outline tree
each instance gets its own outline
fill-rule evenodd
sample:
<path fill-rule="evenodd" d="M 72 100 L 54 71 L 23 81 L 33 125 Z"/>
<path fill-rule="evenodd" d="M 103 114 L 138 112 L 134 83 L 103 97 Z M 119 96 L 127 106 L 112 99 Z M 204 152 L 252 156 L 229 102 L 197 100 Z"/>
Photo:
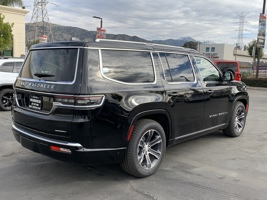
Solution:
<path fill-rule="evenodd" d="M 13 23 L 11 24 L 7 22 L 7 23 L 4 22 L 4 18 L 5 18 L 0 12 L 0 52 L 5 51 L 3 50 L 9 49 L 11 48 L 13 43 L 12 39 L 13 35 L 12 33 Z"/>
<path fill-rule="evenodd" d="M 18 6 L 23 7 L 23 3 L 22 0 L 0 0 L 0 5 L 7 6 Z"/>
<path fill-rule="evenodd" d="M 249 46 L 245 45 L 244 44 L 243 51 L 247 51 L 248 47 Z"/>
<path fill-rule="evenodd" d="M 198 42 L 190 41 L 188 42 L 186 42 L 183 46 L 183 47 L 188 48 L 194 49 L 197 50 Z"/>
<path fill-rule="evenodd" d="M 249 55 L 253 57 L 254 56 L 255 56 L 257 60 L 258 58 L 258 56 L 259 48 L 256 48 L 256 44 L 257 42 L 258 41 L 255 40 L 251 41 L 248 45 L 247 50 L 249 54 Z M 262 58 L 264 54 L 263 49 L 261 49 L 260 54 L 260 58 Z M 254 52 L 255 50 L 255 54 Z"/>
<path fill-rule="evenodd" d="M 29 50 L 30 49 L 32 45 L 40 43 L 39 42 L 39 40 L 30 40 L 26 42 L 26 46 Z"/>
<path fill-rule="evenodd" d="M 259 58 L 262 58 L 264 54 L 263 48 L 258 48 L 257 46 L 257 42 L 258 41 L 255 40 L 251 41 L 248 45 L 247 52 L 248 50 L 249 55 L 253 57 L 253 63 L 254 61 L 253 65 L 255 66 L 256 64 L 255 64 L 256 62 L 255 62 L 257 58 L 257 61 L 256 74 L 256 78 L 258 78 L 259 70 Z"/>

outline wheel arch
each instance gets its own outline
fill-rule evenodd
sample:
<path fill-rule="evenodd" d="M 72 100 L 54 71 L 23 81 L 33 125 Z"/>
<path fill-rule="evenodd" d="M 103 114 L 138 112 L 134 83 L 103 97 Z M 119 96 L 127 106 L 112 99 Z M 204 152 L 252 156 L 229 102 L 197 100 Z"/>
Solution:
<path fill-rule="evenodd" d="M 4 84 L 6 85 L 0 85 L 0 91 L 4 89 L 13 89 L 13 85 L 12 84 L 8 85 Z"/>
<path fill-rule="evenodd" d="M 247 113 L 248 111 L 249 102 L 248 98 L 247 98 L 240 96 L 241 97 L 237 97 L 234 102 L 234 103 L 239 102 L 243 103 L 244 107 L 245 105 L 246 111 Z"/>
<path fill-rule="evenodd" d="M 166 146 L 170 145 L 169 144 L 169 140 L 171 137 L 171 121 L 169 113 L 166 110 L 162 109 L 158 109 L 154 110 L 149 110 L 141 112 L 136 115 L 135 115 L 130 124 L 130 127 L 127 136 L 127 140 L 130 140 L 134 125 L 140 120 L 143 119 L 149 119 L 153 120 L 157 122 L 161 125 L 164 130 L 166 138 Z"/>

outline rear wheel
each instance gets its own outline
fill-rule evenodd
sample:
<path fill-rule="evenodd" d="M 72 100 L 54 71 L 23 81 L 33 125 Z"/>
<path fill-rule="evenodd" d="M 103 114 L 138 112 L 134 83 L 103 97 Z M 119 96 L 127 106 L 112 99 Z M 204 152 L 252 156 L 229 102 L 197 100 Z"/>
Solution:
<path fill-rule="evenodd" d="M 164 156 L 166 149 L 166 139 L 164 131 L 160 124 L 153 120 L 147 119 L 143 119 L 138 121 L 132 134 L 132 136 L 128 146 L 126 157 L 124 161 L 121 165 L 122 169 L 126 172 L 134 176 L 139 177 L 146 177 L 151 175 L 156 172 Z"/>
<path fill-rule="evenodd" d="M 223 131 L 225 135 L 233 137 L 237 137 L 241 135 L 244 129 L 246 121 L 246 113 L 244 104 L 240 102 L 236 102 L 228 127 L 225 129 Z"/>
<path fill-rule="evenodd" d="M 13 101 L 13 93 L 14 93 L 13 89 L 11 89 L 7 88 L 9 89 L 4 89 L 0 91 L 0 109 L 6 111 L 12 110 L 11 109 L 11 108 Z"/>

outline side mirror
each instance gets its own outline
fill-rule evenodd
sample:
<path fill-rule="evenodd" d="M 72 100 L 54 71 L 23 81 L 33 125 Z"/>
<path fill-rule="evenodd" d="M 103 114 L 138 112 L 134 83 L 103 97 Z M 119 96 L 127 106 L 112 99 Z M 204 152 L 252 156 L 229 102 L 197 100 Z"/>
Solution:
<path fill-rule="evenodd" d="M 230 81 L 234 80 L 234 76 L 233 72 L 229 71 L 225 71 L 224 73 L 223 71 L 223 77 L 224 81 Z"/>

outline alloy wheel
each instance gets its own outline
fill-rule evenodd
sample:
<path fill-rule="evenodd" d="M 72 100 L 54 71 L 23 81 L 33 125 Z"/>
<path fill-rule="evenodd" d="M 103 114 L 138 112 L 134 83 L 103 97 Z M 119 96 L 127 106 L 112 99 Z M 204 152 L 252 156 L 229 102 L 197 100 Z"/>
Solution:
<path fill-rule="evenodd" d="M 151 129 L 153 130 L 149 130 L 143 134 L 139 142 L 137 151 L 138 161 L 140 166 L 145 169 L 150 169 L 157 165 L 160 160 L 162 152 L 162 139 L 160 133 L 159 133 L 155 130 Z"/>

